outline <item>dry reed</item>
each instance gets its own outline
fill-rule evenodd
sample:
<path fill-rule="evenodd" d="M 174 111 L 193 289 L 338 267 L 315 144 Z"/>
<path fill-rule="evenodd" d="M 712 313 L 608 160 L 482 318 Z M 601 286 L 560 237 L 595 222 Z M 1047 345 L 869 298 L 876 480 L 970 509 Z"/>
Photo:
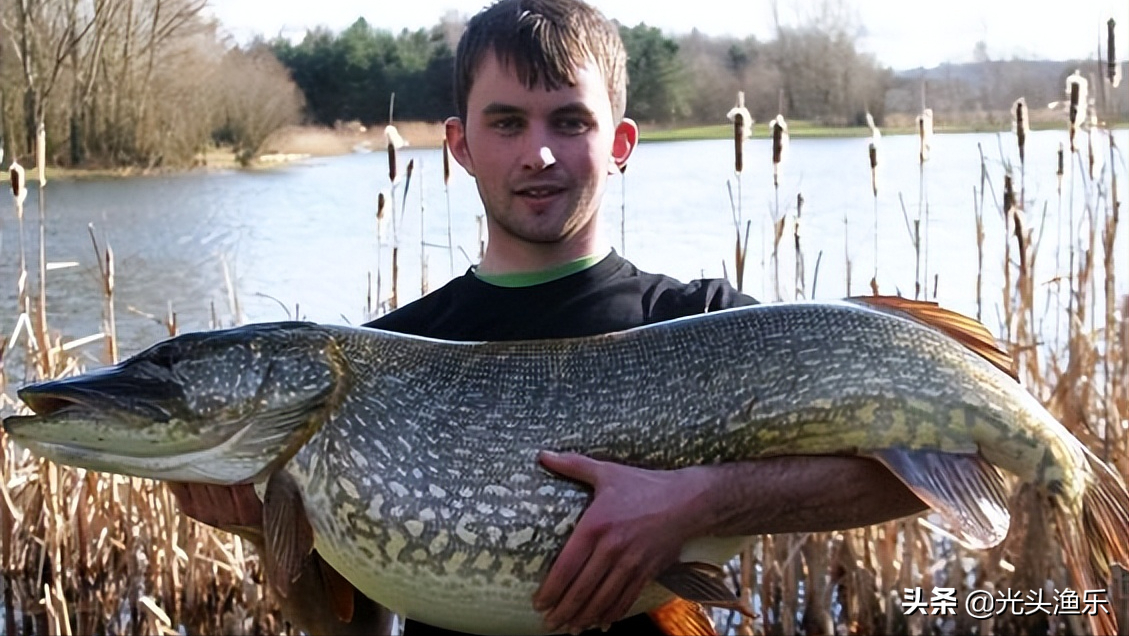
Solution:
<path fill-rule="evenodd" d="M 929 210 L 925 164 L 930 158 L 934 127 L 933 110 L 925 107 L 917 119 L 917 125 L 919 141 L 919 184 L 918 213 L 915 234 L 920 233 L 922 223 L 924 227 L 924 241 L 921 236 L 914 236 L 915 251 L 918 255 L 915 276 L 915 298 L 919 298 L 921 290 L 928 287 L 929 271 Z"/>
<path fill-rule="evenodd" d="M 774 199 L 774 207 L 772 215 L 773 238 L 772 255 L 771 260 L 773 269 L 772 273 L 774 300 L 783 300 L 783 295 L 781 289 L 779 253 L 780 243 L 783 237 L 787 218 L 780 208 L 779 194 L 784 160 L 787 153 L 789 140 L 788 127 L 784 117 L 778 114 L 770 124 L 772 139 L 772 156 Z"/>
<path fill-rule="evenodd" d="M 1129 417 L 1129 296 L 1117 298 L 1119 257 L 1114 244 L 1120 228 L 1117 166 L 1123 166 L 1111 128 L 1099 137 L 1100 119 L 1091 109 L 1086 120 L 1077 115 L 1088 108 L 1084 85 L 1075 77 L 1068 85 L 1073 105 L 1066 130 L 1075 166 L 1084 166 L 1071 177 L 1086 189 L 1080 241 L 1075 239 L 1074 209 L 1062 210 L 1065 149 L 1060 146 L 1056 179 L 1061 212 L 1070 215 L 1071 236 L 1061 246 L 1070 252 L 1070 264 L 1064 273 L 1056 263 L 1052 280 L 1037 282 L 1035 265 L 1045 226 L 1031 222 L 1024 183 L 1029 118 L 1022 99 L 1014 107 L 1020 182 L 1013 183 L 1011 165 L 1005 165 L 1002 188 L 992 184 L 991 170 L 981 151 L 980 184 L 972 188 L 977 262 L 976 302 L 978 319 L 982 316 L 986 242 L 1003 240 L 1005 244 L 1002 334 L 1001 344 L 1014 354 L 1016 369 L 1025 383 L 1070 431 L 1100 455 L 1108 458 L 1123 477 L 1129 474 L 1129 434 L 1124 423 Z M 997 595 L 1020 594 L 1021 602 L 1037 592 L 1049 600 L 1067 585 L 1062 553 L 1039 513 L 1039 503 L 1031 489 L 1019 489 L 1012 498 L 1012 532 L 1004 543 L 987 553 L 968 552 L 945 537 L 925 516 L 821 537 L 786 535 L 760 537 L 741 559 L 741 598 L 753 602 L 760 618 L 751 625 L 757 634 L 896 633 L 1083 633 L 1087 627 L 1076 615 L 1028 615 L 1005 612 L 982 621 L 973 619 L 964 611 L 963 601 L 976 589 Z M 957 602 L 955 616 L 905 614 L 906 589 L 920 589 L 927 603 L 938 588 L 954 588 Z M 1069 318 L 1071 327 L 1065 346 L 1047 338 L 1034 318 L 1039 293 L 1045 293 L 1055 315 Z M 1117 569 L 1106 592 L 1123 629 L 1129 622 L 1129 575 Z M 1100 139 L 1109 145 L 1108 164 L 1091 169 L 1081 151 L 1081 133 L 1097 162 Z M 984 210 L 998 204 L 1004 223 L 1004 235 L 993 237 L 985 225 Z M 928 207 L 924 202 L 914 223 L 901 205 L 915 250 L 921 251 L 920 217 Z M 1039 291 L 1070 280 L 1070 296 L 1059 303 L 1057 294 Z M 929 278 L 929 273 L 915 275 L 919 292 Z M 849 220 L 844 218 L 844 244 L 849 250 Z M 825 602 L 830 602 L 832 625 L 825 622 Z M 848 295 L 850 291 L 850 251 L 846 255 Z M 802 577 L 803 593 L 793 586 L 797 573 Z"/>
<path fill-rule="evenodd" d="M 743 291 L 745 278 L 749 233 L 751 229 L 751 222 L 745 222 L 744 237 L 742 241 L 743 201 L 742 176 L 744 168 L 744 142 L 752 135 L 754 120 L 745 106 L 745 94 L 741 90 L 737 94 L 737 103 L 727 114 L 727 118 L 732 122 L 734 145 L 734 178 L 737 188 L 737 193 L 735 199 L 730 185 L 729 191 L 735 235 L 735 245 L 734 249 L 736 285 L 739 291 Z"/>
<path fill-rule="evenodd" d="M 880 139 L 880 131 L 871 115 L 868 111 L 866 118 L 873 135 L 868 145 L 868 155 L 871 179 L 873 207 L 873 241 L 874 253 L 873 257 L 874 263 L 873 273 L 870 283 L 872 294 L 877 296 L 879 292 L 878 284 L 879 260 L 879 214 L 878 191 L 878 146 Z"/>

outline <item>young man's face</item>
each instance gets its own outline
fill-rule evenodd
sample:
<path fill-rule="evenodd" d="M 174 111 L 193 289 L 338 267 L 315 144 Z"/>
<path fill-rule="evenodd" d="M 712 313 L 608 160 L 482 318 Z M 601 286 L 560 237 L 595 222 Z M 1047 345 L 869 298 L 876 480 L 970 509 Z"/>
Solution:
<path fill-rule="evenodd" d="M 448 137 L 454 157 L 474 176 L 487 213 L 491 247 L 559 244 L 594 238 L 597 231 L 596 218 L 609 172 L 626 162 L 638 135 L 631 120 L 614 121 L 605 79 L 592 62 L 577 71 L 577 85 L 547 92 L 543 87 L 527 88 L 510 68 L 500 63 L 492 52 L 487 53 L 477 69 L 468 97 L 466 121 L 448 120 Z"/>

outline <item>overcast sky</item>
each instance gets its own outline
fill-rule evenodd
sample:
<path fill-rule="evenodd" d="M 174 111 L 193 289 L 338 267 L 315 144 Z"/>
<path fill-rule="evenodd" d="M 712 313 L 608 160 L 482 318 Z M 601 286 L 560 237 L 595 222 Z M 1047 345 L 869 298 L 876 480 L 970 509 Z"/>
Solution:
<path fill-rule="evenodd" d="M 841 1 L 854 10 L 859 24 L 865 29 L 860 48 L 875 54 L 882 63 L 897 69 L 935 66 L 941 63 L 970 61 L 976 41 L 985 40 L 992 58 L 1018 57 L 1053 60 L 1094 57 L 1100 39 L 1104 50 L 1106 22 L 1111 16 L 1117 21 L 1118 35 L 1116 50 L 1120 60 L 1128 49 L 1129 3 L 1125 0 L 1069 0 L 1062 2 L 1036 0 L 822 0 L 833 3 Z M 450 9 L 468 17 L 487 4 L 489 0 L 212 0 L 208 9 L 234 37 L 243 42 L 258 33 L 269 37 L 281 34 L 299 41 L 306 30 L 323 24 L 338 32 L 362 16 L 376 27 L 393 31 L 431 27 Z M 609 17 L 631 26 L 643 22 L 672 34 L 689 32 L 694 27 L 708 34 L 770 38 L 772 21 L 771 0 L 596 0 L 595 4 Z M 793 22 L 821 0 L 778 0 L 783 20 Z"/>

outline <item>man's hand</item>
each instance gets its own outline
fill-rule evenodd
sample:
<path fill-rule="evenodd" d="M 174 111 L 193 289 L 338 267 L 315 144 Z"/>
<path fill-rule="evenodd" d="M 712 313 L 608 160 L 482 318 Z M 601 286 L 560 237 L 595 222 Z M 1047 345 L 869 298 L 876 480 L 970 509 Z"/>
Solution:
<path fill-rule="evenodd" d="M 545 624 L 549 630 L 577 632 L 596 626 L 606 626 L 622 618 L 638 598 L 644 586 L 678 559 L 683 544 L 700 530 L 695 526 L 700 517 L 692 513 L 707 483 L 700 470 L 650 471 L 592 459 L 579 455 L 542 452 L 539 460 L 546 468 L 565 477 L 589 484 L 594 490 L 593 498 L 533 599 L 535 608 L 545 613 Z"/>

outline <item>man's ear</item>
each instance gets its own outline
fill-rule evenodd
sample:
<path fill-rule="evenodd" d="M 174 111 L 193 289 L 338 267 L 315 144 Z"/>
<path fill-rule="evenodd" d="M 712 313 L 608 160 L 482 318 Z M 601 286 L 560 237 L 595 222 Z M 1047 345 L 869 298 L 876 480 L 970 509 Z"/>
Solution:
<path fill-rule="evenodd" d="M 611 160 L 615 168 L 621 171 L 625 168 L 628 160 L 638 142 L 638 128 L 635 122 L 628 118 L 624 118 L 616 128 Z"/>
<path fill-rule="evenodd" d="M 457 117 L 449 117 L 445 122 L 445 135 L 449 150 L 458 163 L 465 169 L 470 176 L 474 177 L 473 162 L 470 155 L 466 140 L 466 135 L 465 126 L 461 119 Z"/>

